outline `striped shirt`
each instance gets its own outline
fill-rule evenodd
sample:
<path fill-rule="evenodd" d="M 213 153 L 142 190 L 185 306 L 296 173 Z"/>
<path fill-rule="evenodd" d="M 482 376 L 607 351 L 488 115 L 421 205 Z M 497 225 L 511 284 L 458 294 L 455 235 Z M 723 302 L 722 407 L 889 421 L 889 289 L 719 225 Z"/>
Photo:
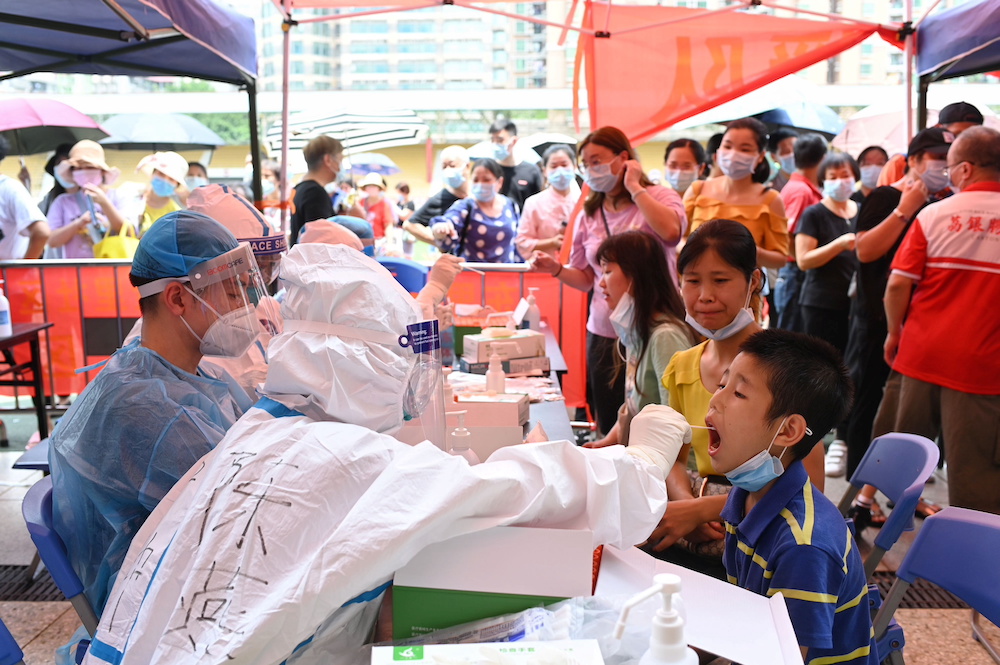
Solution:
<path fill-rule="evenodd" d="M 867 598 L 867 588 L 862 561 L 844 520 L 833 504 L 811 484 L 801 462 L 794 462 L 747 515 L 743 514 L 748 492 L 738 488 L 732 489 L 722 514 L 727 532 L 725 545 L 724 562 L 729 582 L 768 597 L 780 592 L 785 598 L 790 618 L 800 646 L 808 648 L 806 665 L 849 663 L 874 665 L 878 664 Z"/>

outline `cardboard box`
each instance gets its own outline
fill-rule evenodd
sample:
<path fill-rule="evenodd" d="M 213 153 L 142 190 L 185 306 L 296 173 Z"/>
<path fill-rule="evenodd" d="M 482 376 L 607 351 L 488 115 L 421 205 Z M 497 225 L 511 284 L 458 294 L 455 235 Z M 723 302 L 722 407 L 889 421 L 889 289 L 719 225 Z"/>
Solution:
<path fill-rule="evenodd" d="M 685 637 L 689 645 L 745 665 L 801 665 L 803 661 L 783 596 L 779 593 L 769 599 L 732 584 L 654 558 L 635 548 L 625 550 L 604 546 L 595 595 L 608 596 L 637 594 L 652 585 L 653 576 L 660 573 L 672 573 L 681 577 L 681 594 L 686 612 Z M 659 602 L 656 597 L 646 602 Z"/>
<path fill-rule="evenodd" d="M 498 527 L 458 537 L 426 547 L 395 575 L 393 593 L 393 639 L 402 639 L 471 621 L 519 611 L 535 606 L 551 604 L 567 598 L 590 595 L 592 586 L 593 535 L 587 530 L 516 527 Z"/>
<path fill-rule="evenodd" d="M 396 646 L 377 646 L 372 648 L 371 665 L 399 665 L 403 663 L 415 663 L 419 665 L 438 665 L 445 663 L 456 665 L 481 665 L 485 663 L 502 663 L 509 665 L 600 665 L 604 663 L 598 642 L 594 640 L 560 640 L 547 642 L 515 642 Z"/>
<path fill-rule="evenodd" d="M 500 338 L 489 337 L 483 334 L 466 335 L 464 338 L 462 356 L 470 362 L 488 362 L 494 350 L 501 360 L 546 356 L 546 343 L 544 333 L 527 329 L 515 330 L 512 336 Z"/>
<path fill-rule="evenodd" d="M 546 375 L 551 371 L 551 364 L 548 355 L 539 357 L 506 359 L 501 362 L 505 374 L 509 376 L 518 375 L 536 374 L 540 373 Z M 464 355 L 458 362 L 458 371 L 473 374 L 485 375 L 489 367 L 489 362 L 471 362 Z"/>
<path fill-rule="evenodd" d="M 519 393 L 502 393 L 491 395 L 484 393 L 455 393 L 455 399 L 456 409 L 447 404 L 446 411 L 466 410 L 465 423 L 467 427 L 494 426 L 522 426 L 528 422 L 530 415 L 530 401 L 527 394 Z M 450 422 L 451 427 L 457 426 L 457 419 Z"/>

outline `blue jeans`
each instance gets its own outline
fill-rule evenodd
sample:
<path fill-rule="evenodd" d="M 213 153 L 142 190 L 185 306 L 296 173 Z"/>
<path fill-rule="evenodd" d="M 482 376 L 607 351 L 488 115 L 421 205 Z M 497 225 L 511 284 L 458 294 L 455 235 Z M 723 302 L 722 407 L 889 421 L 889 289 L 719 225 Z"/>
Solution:
<path fill-rule="evenodd" d="M 789 261 L 779 270 L 775 288 L 775 296 L 774 301 L 778 314 L 776 327 L 782 329 L 803 332 L 803 325 L 798 303 L 801 286 L 804 279 L 804 273 L 798 268 L 796 263 Z"/>

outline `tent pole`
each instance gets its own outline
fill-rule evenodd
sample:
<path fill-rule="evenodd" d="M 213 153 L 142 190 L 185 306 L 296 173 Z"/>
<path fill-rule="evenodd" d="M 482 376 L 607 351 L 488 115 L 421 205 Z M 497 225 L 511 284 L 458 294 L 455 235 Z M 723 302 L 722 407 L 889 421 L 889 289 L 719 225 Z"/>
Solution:
<path fill-rule="evenodd" d="M 248 81 L 246 87 L 248 98 L 251 160 L 253 169 L 253 174 L 251 182 L 252 194 L 252 199 L 258 209 L 262 209 L 262 196 L 260 145 L 255 81 Z"/>
<path fill-rule="evenodd" d="M 921 129 L 927 128 L 928 116 L 928 87 L 931 80 L 929 76 L 920 76 L 918 79 L 918 95 L 917 118 L 917 126 Z"/>
<path fill-rule="evenodd" d="M 290 32 L 295 24 L 291 18 L 290 0 L 283 0 L 283 12 L 285 17 L 282 25 L 283 33 L 282 107 L 281 114 L 282 121 L 281 140 L 281 165 L 279 179 L 281 222 L 281 227 L 286 236 L 289 232 L 289 162 L 288 155 L 289 127 L 290 49 L 291 37 Z"/>
<path fill-rule="evenodd" d="M 905 87 L 906 137 L 907 145 L 914 136 L 914 110 L 913 103 L 914 81 L 914 46 L 915 34 L 912 27 L 913 9 L 913 0 L 905 0 L 904 7 L 905 14 L 904 19 L 905 42 L 904 43 L 905 79 L 904 83 Z"/>

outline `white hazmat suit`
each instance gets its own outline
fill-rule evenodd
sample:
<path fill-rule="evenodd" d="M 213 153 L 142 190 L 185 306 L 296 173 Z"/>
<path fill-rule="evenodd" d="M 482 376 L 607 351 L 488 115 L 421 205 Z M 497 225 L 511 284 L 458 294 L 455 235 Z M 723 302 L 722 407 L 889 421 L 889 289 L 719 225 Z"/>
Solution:
<path fill-rule="evenodd" d="M 298 244 L 285 258 L 280 276 L 289 292 L 282 306 L 286 329 L 269 345 L 270 367 L 263 398 L 229 432 L 224 440 L 181 479 L 135 537 L 85 663 L 348 663 L 371 632 L 382 595 L 396 571 L 426 545 L 498 525 L 589 526 L 596 542 L 628 547 L 645 539 L 658 522 L 666 503 L 664 475 L 690 431 L 681 418 L 655 444 L 585 450 L 563 441 L 504 448 L 474 468 L 427 442 L 410 447 L 390 436 L 403 424 L 402 402 L 417 356 L 398 345 L 398 336 L 421 317 L 417 303 L 374 261 L 344 246 Z"/>

